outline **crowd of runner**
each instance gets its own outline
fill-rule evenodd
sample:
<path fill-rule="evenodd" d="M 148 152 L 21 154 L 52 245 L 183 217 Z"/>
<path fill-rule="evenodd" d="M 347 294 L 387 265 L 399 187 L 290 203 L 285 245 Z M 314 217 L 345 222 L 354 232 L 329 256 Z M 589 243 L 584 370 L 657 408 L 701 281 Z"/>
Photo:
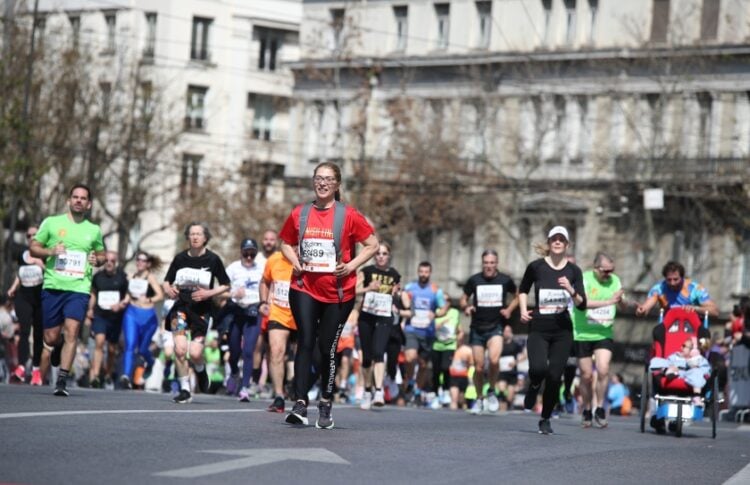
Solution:
<path fill-rule="evenodd" d="M 0 330 L 7 376 L 11 382 L 53 386 L 55 396 L 68 396 L 70 387 L 161 390 L 170 393 L 175 403 L 188 404 L 196 393 L 225 393 L 242 402 L 268 398 L 270 412 L 285 413 L 288 424 L 306 425 L 309 401 L 317 401 L 317 428 L 333 428 L 333 403 L 350 403 L 366 411 L 391 404 L 468 410 L 472 415 L 519 409 L 540 412 L 539 433 L 552 434 L 551 418 L 560 412 L 580 413 L 583 427 L 607 427 L 607 414 L 627 414 L 631 403 L 621 375 L 610 374 L 616 310 L 630 304 L 643 316 L 655 306 L 683 306 L 718 317 L 718 311 L 705 288 L 685 277 L 683 265 L 669 261 L 644 303 L 626 301 L 612 255 L 597 253 L 591 269 L 583 272 L 569 255 L 570 238 L 565 227 L 553 227 L 519 282 L 499 271 L 500 255 L 490 248 L 481 254 L 481 271 L 467 279 L 461 295 L 449 295 L 433 281 L 430 261 L 419 262 L 413 281 L 391 266 L 392 246 L 379 238 L 366 216 L 340 201 L 341 174 L 336 164 L 324 163 L 315 168 L 312 184 L 316 201 L 295 207 L 279 232 L 268 229 L 259 241 L 249 236 L 240 243 L 238 259 L 227 265 L 208 246 L 212 235 L 205 223 L 191 222 L 184 230 L 187 249 L 175 255 L 164 274 L 160 258 L 140 250 L 135 256 L 135 270 L 128 275 L 118 266 L 119 254 L 105 249 L 100 228 L 85 218 L 92 205 L 90 188 L 77 184 L 69 191 L 68 210 L 27 229 L 28 245 L 19 257 L 17 278 L 0 301 Z M 511 321 L 515 312 L 529 335 L 517 339 Z M 730 330 L 733 338 L 742 338 L 742 332 L 734 327 Z M 470 322 L 467 329 L 461 325 L 461 312 Z"/>

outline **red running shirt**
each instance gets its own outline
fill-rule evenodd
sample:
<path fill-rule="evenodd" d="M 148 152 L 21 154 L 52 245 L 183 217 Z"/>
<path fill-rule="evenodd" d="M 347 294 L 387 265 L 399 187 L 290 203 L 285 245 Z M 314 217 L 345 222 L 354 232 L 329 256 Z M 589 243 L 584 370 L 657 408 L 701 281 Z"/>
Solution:
<path fill-rule="evenodd" d="M 364 241 L 370 236 L 374 234 L 374 230 L 362 214 L 352 207 L 347 206 L 341 240 L 341 262 L 346 263 L 353 259 L 355 245 Z M 339 303 L 337 278 L 332 273 L 304 271 L 302 276 L 303 288 L 299 287 L 293 275 L 290 289 L 305 292 L 320 302 L 329 303 Z M 312 239 L 333 241 L 334 211 L 334 206 L 326 209 L 320 209 L 313 206 L 309 213 L 305 235 L 305 239 Z M 291 211 L 278 236 L 289 246 L 297 246 L 299 242 L 299 223 L 300 215 L 303 205 L 299 205 Z M 343 301 L 348 301 L 355 298 L 356 272 L 352 272 L 341 280 L 344 296 Z"/>

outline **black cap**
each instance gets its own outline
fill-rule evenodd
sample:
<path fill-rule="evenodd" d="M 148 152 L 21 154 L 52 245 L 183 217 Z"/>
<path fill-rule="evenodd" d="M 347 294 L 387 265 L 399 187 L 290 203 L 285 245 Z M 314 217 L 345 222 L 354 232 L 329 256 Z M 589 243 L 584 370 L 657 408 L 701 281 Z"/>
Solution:
<path fill-rule="evenodd" d="M 257 251 L 258 250 L 258 246 L 257 242 L 253 239 L 249 238 L 242 240 L 241 246 L 241 250 L 248 250 L 253 249 Z"/>

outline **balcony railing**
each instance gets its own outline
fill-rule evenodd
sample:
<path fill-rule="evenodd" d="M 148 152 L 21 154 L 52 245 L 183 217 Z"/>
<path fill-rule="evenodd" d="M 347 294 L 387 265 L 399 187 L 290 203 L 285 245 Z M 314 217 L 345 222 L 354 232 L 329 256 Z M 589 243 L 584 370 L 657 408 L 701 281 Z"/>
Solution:
<path fill-rule="evenodd" d="M 750 177 L 750 158 L 694 158 L 690 159 L 682 158 L 619 158 L 614 161 L 615 174 L 618 180 L 636 182 L 674 182 L 721 183 L 728 184 L 741 183 Z"/>

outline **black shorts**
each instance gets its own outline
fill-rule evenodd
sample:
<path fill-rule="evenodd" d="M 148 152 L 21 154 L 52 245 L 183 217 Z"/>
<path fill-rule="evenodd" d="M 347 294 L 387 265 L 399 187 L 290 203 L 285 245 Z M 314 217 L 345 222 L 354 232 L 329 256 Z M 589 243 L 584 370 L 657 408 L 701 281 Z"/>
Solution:
<path fill-rule="evenodd" d="M 614 343 L 613 339 L 602 339 L 604 340 L 592 341 L 575 341 L 574 344 L 575 353 L 578 358 L 588 358 L 593 356 L 596 349 L 606 349 L 613 353 Z"/>
<path fill-rule="evenodd" d="M 184 330 L 190 330 L 191 339 L 195 339 L 201 337 L 206 337 L 209 326 L 209 322 L 210 314 L 203 315 L 187 310 L 183 307 L 177 307 L 177 305 L 170 310 L 167 318 L 168 328 L 173 332 Z"/>
<path fill-rule="evenodd" d="M 297 331 L 286 326 L 276 321 L 269 321 L 267 325 L 267 331 L 274 330 L 281 330 L 285 331 L 289 333 L 289 342 L 295 343 L 297 339 Z"/>
<path fill-rule="evenodd" d="M 450 376 L 450 387 L 457 387 L 460 392 L 465 392 L 468 386 L 469 381 L 468 377 L 464 376 L 460 377 L 456 376 Z"/>
<path fill-rule="evenodd" d="M 350 359 L 351 360 L 353 353 L 354 348 L 348 347 L 343 349 L 339 352 L 338 353 L 340 357 L 346 357 Z"/>
<path fill-rule="evenodd" d="M 408 350 L 413 349 L 417 350 L 419 358 L 429 361 L 432 353 L 432 348 L 434 340 L 433 338 L 422 337 L 412 333 L 407 332 L 406 335 L 405 349 Z"/>
<path fill-rule="evenodd" d="M 503 381 L 510 385 L 516 385 L 518 382 L 518 372 L 514 371 L 507 371 L 503 372 L 500 372 L 498 376 L 499 381 Z"/>

